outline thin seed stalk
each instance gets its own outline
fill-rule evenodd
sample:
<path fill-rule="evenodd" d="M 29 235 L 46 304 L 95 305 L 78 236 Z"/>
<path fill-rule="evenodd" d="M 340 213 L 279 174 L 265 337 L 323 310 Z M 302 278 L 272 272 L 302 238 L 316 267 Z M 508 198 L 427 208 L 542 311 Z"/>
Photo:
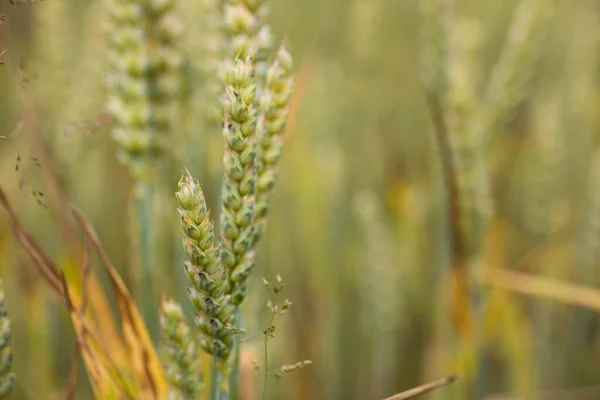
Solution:
<path fill-rule="evenodd" d="M 264 357 L 263 380 L 263 385 L 262 400 L 265 400 L 266 398 L 268 379 L 269 374 L 268 371 L 268 338 L 269 333 L 265 331 L 264 338 Z M 271 317 L 268 327 L 270 328 L 273 324 L 274 319 L 276 314 L 273 311 Z"/>
<path fill-rule="evenodd" d="M 230 378 L 230 387 L 231 397 L 236 400 L 239 399 L 239 380 L 240 366 L 241 348 L 241 344 L 240 335 L 234 335 L 234 356 L 232 362 L 232 372 Z M 243 325 L 242 317 L 241 308 L 236 308 L 235 325 L 236 329 L 240 329 Z"/>
<path fill-rule="evenodd" d="M 211 370 L 210 396 L 210 400 L 220 400 L 219 372 L 218 365 L 218 358 L 214 356 L 212 357 Z"/>

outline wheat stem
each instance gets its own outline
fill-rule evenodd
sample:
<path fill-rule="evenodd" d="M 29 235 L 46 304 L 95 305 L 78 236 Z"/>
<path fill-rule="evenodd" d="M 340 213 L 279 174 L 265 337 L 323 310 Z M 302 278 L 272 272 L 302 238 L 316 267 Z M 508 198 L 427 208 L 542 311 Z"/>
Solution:
<path fill-rule="evenodd" d="M 141 283 L 138 287 L 138 300 L 142 309 L 144 319 L 153 342 L 156 342 L 158 334 L 158 327 L 153 298 L 153 281 L 152 276 L 153 254 L 152 238 L 153 226 L 152 222 L 153 214 L 153 187 L 148 183 L 142 182 L 138 182 L 135 194 L 137 218 L 137 225 L 139 242 L 138 247 L 139 260 L 141 267 Z"/>
<path fill-rule="evenodd" d="M 241 345 L 240 335 L 234 335 L 234 356 L 232 362 L 232 372 L 230 380 L 230 385 L 231 397 L 236 400 L 239 399 L 239 379 L 240 367 Z M 241 308 L 238 307 L 236 310 L 235 323 L 235 327 L 239 330 L 243 325 Z"/>
<path fill-rule="evenodd" d="M 220 391 L 219 384 L 219 377 L 218 362 L 217 357 L 213 356 L 212 359 L 210 375 L 211 375 L 210 392 L 210 400 L 219 400 Z"/>

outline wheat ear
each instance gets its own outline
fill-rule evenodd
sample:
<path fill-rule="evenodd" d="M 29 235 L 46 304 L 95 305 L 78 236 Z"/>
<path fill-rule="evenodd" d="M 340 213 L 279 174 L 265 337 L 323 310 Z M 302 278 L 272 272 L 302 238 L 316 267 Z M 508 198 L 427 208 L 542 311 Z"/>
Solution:
<path fill-rule="evenodd" d="M 197 343 L 185 321 L 181 308 L 174 300 L 165 300 L 162 304 L 160 319 L 161 332 L 165 349 L 165 365 L 170 388 L 169 387 L 168 400 L 195 400 L 199 398 L 203 388 L 200 366 L 200 358 Z"/>

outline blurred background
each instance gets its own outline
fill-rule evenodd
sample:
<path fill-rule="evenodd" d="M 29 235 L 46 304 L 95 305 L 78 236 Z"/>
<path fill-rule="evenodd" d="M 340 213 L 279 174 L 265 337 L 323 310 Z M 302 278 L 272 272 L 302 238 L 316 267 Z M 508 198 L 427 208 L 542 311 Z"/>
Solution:
<path fill-rule="evenodd" d="M 513 58 L 535 56 L 535 61 L 522 63 L 517 94 L 508 99 L 504 121 L 489 132 L 489 148 L 473 150 L 486 166 L 482 180 L 490 197 L 486 221 L 462 266 L 457 264 L 451 202 L 445 182 L 446 169 L 424 87 L 422 20 L 419 0 L 272 0 L 268 19 L 277 42 L 286 37 L 294 57 L 296 81 L 280 174 L 266 235 L 260 247 L 244 320 L 250 336 L 259 337 L 267 323 L 266 294 L 259 278 L 281 275 L 287 284 L 285 294 L 294 304 L 291 312 L 277 321 L 277 337 L 270 343 L 272 367 L 310 358 L 314 364 L 269 385 L 269 399 L 379 399 L 445 375 L 458 374 L 458 383 L 427 396 L 460 399 L 600 398 L 600 210 L 600 4 L 593 0 L 541 2 L 555 10 L 543 39 Z M 162 295 L 176 297 L 187 310 L 174 192 L 184 165 L 199 179 L 214 215 L 218 214 L 223 148 L 219 127 L 206 122 L 206 105 L 197 99 L 211 77 L 195 75 L 193 65 L 203 58 L 202 8 L 196 0 L 181 1 L 177 9 L 185 31 L 180 46 L 185 57 L 179 116 L 169 140 L 171 149 L 160 161 L 154 212 L 156 225 L 154 288 L 140 288 L 134 249 L 132 182 L 125 167 L 118 163 L 105 112 L 108 39 L 105 2 L 98 0 L 47 0 L 38 2 L 0 1 L 0 12 L 8 17 L 0 26 L 0 50 L 8 49 L 0 66 L 0 137 L 0 182 L 23 221 L 68 276 L 74 266 L 68 250 L 82 239 L 65 215 L 64 204 L 74 203 L 86 213 L 98 232 L 111 259 L 132 291 L 152 290 L 157 307 Z M 64 307 L 43 281 L 13 237 L 5 214 L 0 212 L 0 264 L 14 335 L 15 399 L 64 399 L 73 356 L 74 334 Z M 468 111 L 492 96 L 494 71 L 519 33 L 511 32 L 521 1 L 456 0 L 450 27 L 463 70 Z M 247 341 L 242 353 L 245 399 L 256 399 L 261 387 L 251 360 L 261 360 L 260 339 Z M 92 398 L 84 369 L 80 362 L 75 399 Z"/>

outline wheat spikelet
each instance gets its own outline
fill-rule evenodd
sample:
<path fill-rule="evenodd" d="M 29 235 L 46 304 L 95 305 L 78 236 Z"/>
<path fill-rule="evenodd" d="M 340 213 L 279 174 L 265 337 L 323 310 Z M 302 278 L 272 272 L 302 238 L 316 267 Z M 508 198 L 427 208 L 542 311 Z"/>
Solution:
<path fill-rule="evenodd" d="M 451 37 L 452 48 L 450 61 L 448 93 L 445 106 L 445 119 L 448 130 L 448 134 L 456 169 L 456 177 L 459 190 L 458 199 L 462 209 L 460 227 L 464 239 L 465 251 L 471 256 L 475 255 L 478 251 L 481 238 L 485 231 L 486 223 L 492 213 L 492 202 L 489 184 L 489 168 L 487 164 L 483 145 L 482 136 L 472 125 L 478 116 L 479 110 L 476 95 L 474 55 L 481 41 L 480 27 L 474 21 L 462 20 L 452 32 Z"/>
<path fill-rule="evenodd" d="M 256 89 L 254 69 L 249 60 L 243 61 L 238 59 L 228 75 L 224 96 L 225 115 L 223 127 L 223 135 L 225 142 L 224 168 L 225 174 L 222 193 L 221 228 L 220 236 L 221 258 L 228 272 L 233 305 L 239 305 L 245 297 L 245 282 L 254 264 L 254 253 L 253 244 L 257 171 L 257 140 L 256 136 L 257 114 L 254 105 Z"/>
<path fill-rule="evenodd" d="M 228 287 L 227 273 L 219 258 L 219 248 L 215 245 L 213 224 L 210 218 L 203 193 L 198 183 L 191 176 L 187 175 L 180 180 L 176 196 L 179 206 L 178 211 L 181 218 L 181 231 L 184 248 L 189 260 L 185 262 L 185 268 L 192 285 L 188 292 L 191 300 L 198 312 L 197 325 L 203 335 L 200 341 L 200 346 L 208 353 L 218 358 L 221 370 L 226 377 L 228 368 L 227 363 L 233 343 L 231 325 L 234 319 L 234 308 L 227 293 Z"/>
<path fill-rule="evenodd" d="M 451 6 L 451 0 L 424 0 L 420 2 L 420 10 L 422 18 L 422 28 L 420 32 L 422 45 L 421 56 L 421 78 L 426 88 L 433 94 L 440 104 L 444 104 L 448 88 L 449 50 L 449 26 Z"/>
<path fill-rule="evenodd" d="M 221 0 L 224 23 L 224 28 L 226 33 L 224 47 L 227 58 L 225 61 L 223 72 L 226 74 L 232 63 L 235 58 L 239 58 L 243 59 L 250 57 L 254 62 L 258 76 L 264 76 L 265 70 L 265 62 L 268 57 L 272 44 L 270 28 L 264 21 L 266 15 L 268 10 L 265 0 Z"/>
<path fill-rule="evenodd" d="M 195 339 L 193 338 L 189 328 L 186 323 L 180 306 L 172 299 L 163 301 L 160 319 L 161 331 L 166 350 L 165 365 L 170 386 L 168 396 L 168 400 L 192 400 L 199 399 L 203 387 L 200 369 L 200 357 Z"/>
<path fill-rule="evenodd" d="M 562 119 L 560 104 L 556 96 L 552 96 L 551 100 L 547 101 L 539 106 L 536 110 L 534 117 L 535 124 L 530 139 L 532 141 L 531 154 L 529 158 L 531 179 L 527 183 L 528 196 L 527 200 L 525 218 L 527 226 L 531 233 L 537 236 L 552 234 L 558 226 L 561 217 L 559 206 L 561 202 L 560 181 L 562 166 L 565 159 L 564 146 L 566 145 L 562 137 Z"/>
<path fill-rule="evenodd" d="M 287 122 L 289 101 L 292 93 L 293 81 L 290 71 L 292 64 L 291 55 L 283 44 L 277 54 L 267 73 L 266 84 L 261 101 L 261 108 L 264 118 L 263 129 L 258 130 L 258 171 L 256 191 L 256 207 L 254 227 L 253 247 L 255 247 L 265 231 L 272 189 L 276 182 L 279 170 L 279 163 L 283 149 L 283 133 Z M 240 285 L 247 286 L 247 275 L 244 275 Z M 245 297 L 245 289 L 239 293 Z"/>
<path fill-rule="evenodd" d="M 528 86 L 534 75 L 539 61 L 547 47 L 547 41 L 550 31 L 554 8 L 552 1 L 542 0 L 528 0 L 520 2 L 515 10 L 514 19 L 509 31 L 507 40 L 503 48 L 499 59 L 491 73 L 490 80 L 487 90 L 486 100 L 488 113 L 486 122 L 488 129 L 498 131 L 509 119 L 513 111 L 527 93 Z"/>

